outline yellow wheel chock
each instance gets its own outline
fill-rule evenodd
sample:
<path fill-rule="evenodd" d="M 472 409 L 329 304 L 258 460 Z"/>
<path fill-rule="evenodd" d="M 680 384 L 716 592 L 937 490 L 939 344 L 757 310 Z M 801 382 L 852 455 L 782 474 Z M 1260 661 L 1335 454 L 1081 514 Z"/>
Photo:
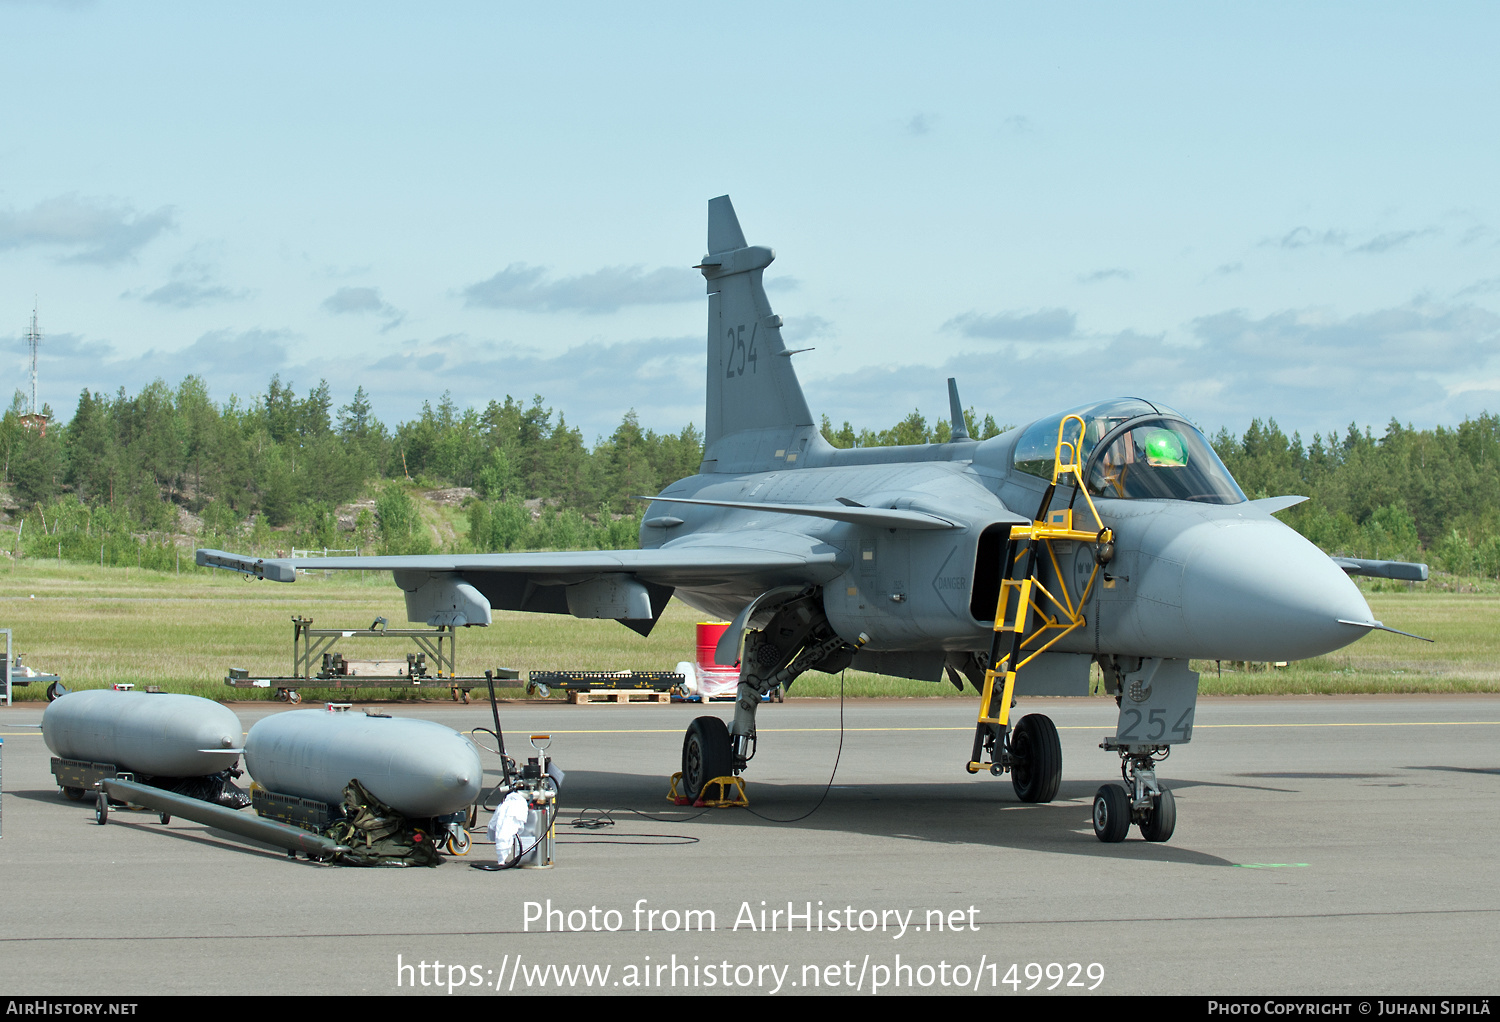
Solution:
<path fill-rule="evenodd" d="M 728 775 L 711 779 L 704 785 L 704 796 L 695 801 L 679 792 L 678 786 L 682 776 L 681 772 L 672 774 L 667 800 L 677 805 L 692 805 L 698 807 L 724 808 L 729 807 L 747 807 L 749 803 L 742 778 Z M 706 797 L 709 787 L 718 785 L 719 796 L 716 800 Z M 732 787 L 734 794 L 729 791 Z"/>

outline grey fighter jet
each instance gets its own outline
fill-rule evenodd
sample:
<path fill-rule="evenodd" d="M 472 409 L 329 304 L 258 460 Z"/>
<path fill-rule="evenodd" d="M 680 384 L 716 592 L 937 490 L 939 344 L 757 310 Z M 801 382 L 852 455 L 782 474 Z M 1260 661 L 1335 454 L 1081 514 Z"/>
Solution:
<path fill-rule="evenodd" d="M 958 768 L 1010 775 L 1020 800 L 1048 803 L 1058 791 L 1062 766 L 1057 728 L 1041 713 L 1010 719 L 1015 700 L 1034 695 L 1085 695 L 1094 663 L 1119 707 L 1116 732 L 1104 745 L 1119 755 L 1125 784 L 1105 784 L 1094 799 L 1094 824 L 1100 840 L 1120 841 L 1134 822 L 1147 840 L 1168 840 L 1175 825 L 1175 801 L 1154 774 L 1157 761 L 1192 737 L 1198 680 L 1189 659 L 1283 661 L 1323 655 L 1382 627 L 1345 571 L 1408 577 L 1421 566 L 1333 560 L 1271 515 L 1302 498 L 1248 500 L 1202 435 L 1178 413 L 1154 401 L 1126 397 L 1080 406 L 980 442 L 967 435 L 955 384 L 948 381 L 953 435 L 943 444 L 842 450 L 829 446 L 815 425 L 761 281 L 773 250 L 747 244 L 730 199 L 709 202 L 708 251 L 699 265 L 709 291 L 705 452 L 700 471 L 650 498 L 637 550 L 260 560 L 213 550 L 198 550 L 197 563 L 292 583 L 296 568 L 390 571 L 405 595 L 409 620 L 435 625 L 490 625 L 494 609 L 614 619 L 647 635 L 673 595 L 706 614 L 734 621 L 717 650 L 717 663 L 741 666 L 733 721 L 703 715 L 688 727 L 682 753 L 683 789 L 696 797 L 712 779 L 745 770 L 756 750 L 756 712 L 764 694 L 810 670 L 835 673 L 849 667 L 882 675 L 972 685 L 981 695 L 972 747 Z"/>

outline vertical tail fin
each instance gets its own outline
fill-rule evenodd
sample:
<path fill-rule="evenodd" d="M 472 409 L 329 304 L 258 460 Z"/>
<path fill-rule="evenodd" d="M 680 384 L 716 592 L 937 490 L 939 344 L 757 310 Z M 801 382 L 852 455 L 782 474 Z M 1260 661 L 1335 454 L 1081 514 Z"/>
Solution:
<path fill-rule="evenodd" d="M 775 259 L 772 249 L 747 244 L 728 195 L 709 200 L 708 252 L 699 268 L 706 279 L 710 296 L 707 345 L 707 403 L 705 421 L 705 471 L 757 471 L 795 463 L 815 432 L 810 412 L 781 336 L 781 318 L 772 312 L 762 283 L 763 270 Z"/>
<path fill-rule="evenodd" d="M 950 407 L 950 437 L 952 441 L 963 441 L 972 439 L 968 433 L 967 426 L 957 388 L 956 379 L 951 377 L 947 379 Z"/>

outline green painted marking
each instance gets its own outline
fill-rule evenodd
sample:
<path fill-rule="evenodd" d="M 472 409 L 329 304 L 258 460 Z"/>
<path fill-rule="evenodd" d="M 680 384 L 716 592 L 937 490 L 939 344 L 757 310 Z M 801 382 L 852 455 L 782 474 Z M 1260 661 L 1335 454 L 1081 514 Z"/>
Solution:
<path fill-rule="evenodd" d="M 1306 863 L 1241 863 L 1243 864 L 1231 864 L 1238 868 L 1261 869 L 1288 868 L 1303 868 L 1309 865 Z"/>

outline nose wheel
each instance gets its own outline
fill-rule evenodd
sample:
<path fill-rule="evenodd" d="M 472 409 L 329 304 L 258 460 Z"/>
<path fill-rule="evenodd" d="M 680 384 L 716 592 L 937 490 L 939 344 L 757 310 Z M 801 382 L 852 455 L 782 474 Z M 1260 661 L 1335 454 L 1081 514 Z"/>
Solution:
<path fill-rule="evenodd" d="M 1140 810 L 1133 809 L 1129 795 L 1120 784 L 1106 784 L 1097 791 L 1094 800 L 1092 817 L 1096 837 L 1107 843 L 1118 843 L 1125 839 L 1132 823 L 1138 825 L 1142 838 L 1149 842 L 1164 842 L 1170 839 L 1175 829 L 1176 818 L 1175 799 L 1170 791 L 1164 790 L 1150 797 L 1148 806 Z"/>
<path fill-rule="evenodd" d="M 1142 838 L 1149 842 L 1165 842 L 1173 836 L 1176 823 L 1175 799 L 1171 792 L 1161 787 L 1155 775 L 1154 765 L 1171 751 L 1168 746 L 1117 748 L 1121 755 L 1123 784 L 1107 784 L 1098 789 L 1094 797 L 1092 817 L 1096 837 L 1107 844 L 1124 841 L 1132 824 L 1139 826 Z"/>
<path fill-rule="evenodd" d="M 1094 798 L 1092 815 L 1094 831 L 1099 840 L 1108 843 L 1117 843 L 1124 840 L 1130 827 L 1131 819 L 1129 798 L 1122 787 L 1115 784 L 1106 784 L 1097 791 Z"/>
<path fill-rule="evenodd" d="M 1152 797 L 1150 809 L 1146 811 L 1146 817 L 1139 821 L 1141 835 L 1147 842 L 1164 842 L 1170 839 L 1175 829 L 1176 817 L 1175 800 L 1170 790 L 1163 789 L 1159 794 Z"/>

